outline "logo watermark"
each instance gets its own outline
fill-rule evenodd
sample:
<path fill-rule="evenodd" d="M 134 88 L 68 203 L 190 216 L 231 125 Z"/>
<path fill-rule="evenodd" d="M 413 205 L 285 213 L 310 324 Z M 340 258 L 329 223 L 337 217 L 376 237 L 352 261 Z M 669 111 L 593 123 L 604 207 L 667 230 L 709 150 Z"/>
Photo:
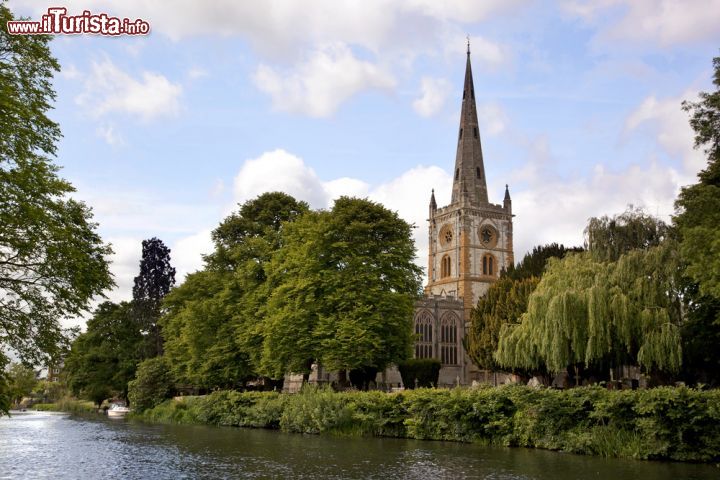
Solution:
<path fill-rule="evenodd" d="M 7 30 L 10 35 L 70 35 L 87 34 L 111 36 L 130 35 L 147 35 L 150 31 L 150 24 L 142 19 L 131 20 L 127 18 L 121 18 L 110 16 L 105 13 L 95 14 L 86 9 L 81 15 L 67 15 L 66 7 L 52 7 L 47 9 L 47 14 L 43 15 L 39 21 L 7 21 Z"/>

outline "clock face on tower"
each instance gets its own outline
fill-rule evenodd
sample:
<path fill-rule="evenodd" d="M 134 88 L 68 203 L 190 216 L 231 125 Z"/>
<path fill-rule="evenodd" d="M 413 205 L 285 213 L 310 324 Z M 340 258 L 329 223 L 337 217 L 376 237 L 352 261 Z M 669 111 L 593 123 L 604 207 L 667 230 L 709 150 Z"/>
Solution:
<path fill-rule="evenodd" d="M 440 244 L 446 246 L 451 244 L 453 240 L 453 233 L 452 229 L 450 225 L 444 225 L 441 229 L 439 235 Z"/>
<path fill-rule="evenodd" d="M 479 233 L 479 238 L 484 247 L 494 247 L 497 243 L 497 237 L 498 239 L 497 231 L 493 227 L 488 225 L 480 226 Z"/>

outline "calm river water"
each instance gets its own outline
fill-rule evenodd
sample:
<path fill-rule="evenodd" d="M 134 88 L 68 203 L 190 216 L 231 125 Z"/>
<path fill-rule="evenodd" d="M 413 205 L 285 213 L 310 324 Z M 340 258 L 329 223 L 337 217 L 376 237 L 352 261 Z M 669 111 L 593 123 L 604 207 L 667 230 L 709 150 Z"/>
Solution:
<path fill-rule="evenodd" d="M 0 479 L 113 479 L 278 478 L 334 479 L 355 478 L 382 479 L 482 478 L 487 479 L 577 479 L 606 478 L 614 480 L 645 479 L 720 479 L 720 468 L 714 466 L 615 460 L 524 449 L 491 448 L 468 444 L 387 439 L 292 435 L 271 431 L 195 426 L 153 425 L 123 420 L 80 417 L 63 414 L 28 412 L 0 418 Z"/>

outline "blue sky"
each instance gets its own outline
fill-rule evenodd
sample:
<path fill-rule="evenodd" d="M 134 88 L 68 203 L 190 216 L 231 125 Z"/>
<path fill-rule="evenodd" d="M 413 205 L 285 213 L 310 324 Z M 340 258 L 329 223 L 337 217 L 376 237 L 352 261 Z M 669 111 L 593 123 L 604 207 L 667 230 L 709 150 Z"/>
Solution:
<path fill-rule="evenodd" d="M 323 209 L 341 194 L 366 196 L 383 203 L 414 224 L 420 260 L 427 250 L 426 212 L 431 188 L 435 188 L 439 206 L 448 204 L 465 61 L 465 37 L 469 34 L 482 140 L 491 201 L 500 203 L 506 182 L 514 199 L 516 259 L 535 245 L 554 241 L 580 245 L 585 222 L 592 216 L 620 213 L 630 202 L 668 220 L 679 187 L 691 183 L 704 164 L 703 153 L 692 150 L 692 133 L 679 103 L 711 88 L 711 58 L 720 54 L 720 1 L 716 0 L 467 1 L 395 0 L 158 2 L 89 0 L 64 3 L 72 15 L 83 10 L 150 21 L 151 34 L 145 37 L 57 36 L 51 45 L 64 70 L 54 79 L 58 97 L 53 115 L 65 134 L 56 157 L 64 176 L 78 188 L 77 196 L 93 208 L 100 232 L 114 246 L 113 269 L 119 287 L 109 295 L 113 300 L 128 299 L 138 266 L 141 239 L 157 236 L 169 244 L 180 277 L 202 266 L 200 254 L 210 250 L 209 232 L 240 203 L 265 191 L 282 189 Z M 12 0 L 8 4 L 15 13 L 36 18 L 55 2 Z"/>

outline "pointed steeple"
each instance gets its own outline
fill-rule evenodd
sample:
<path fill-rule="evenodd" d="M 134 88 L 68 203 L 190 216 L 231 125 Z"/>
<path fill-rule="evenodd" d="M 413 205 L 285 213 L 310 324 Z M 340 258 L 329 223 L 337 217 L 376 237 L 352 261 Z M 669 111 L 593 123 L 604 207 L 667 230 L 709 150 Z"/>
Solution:
<path fill-rule="evenodd" d="M 451 204 L 467 200 L 474 205 L 488 204 L 488 199 L 486 181 L 477 114 L 470 57 L 470 46 L 468 41 L 466 67 L 461 114 L 454 174 Z"/>
<path fill-rule="evenodd" d="M 434 193 L 434 189 L 432 189 L 432 190 L 429 207 L 430 213 L 430 218 L 434 214 L 437 209 L 437 205 Z"/>
<path fill-rule="evenodd" d="M 508 185 L 506 183 L 506 187 L 505 194 L 503 204 L 504 209 L 508 211 L 508 213 L 512 214 L 512 208 L 511 197 L 510 197 Z"/>

